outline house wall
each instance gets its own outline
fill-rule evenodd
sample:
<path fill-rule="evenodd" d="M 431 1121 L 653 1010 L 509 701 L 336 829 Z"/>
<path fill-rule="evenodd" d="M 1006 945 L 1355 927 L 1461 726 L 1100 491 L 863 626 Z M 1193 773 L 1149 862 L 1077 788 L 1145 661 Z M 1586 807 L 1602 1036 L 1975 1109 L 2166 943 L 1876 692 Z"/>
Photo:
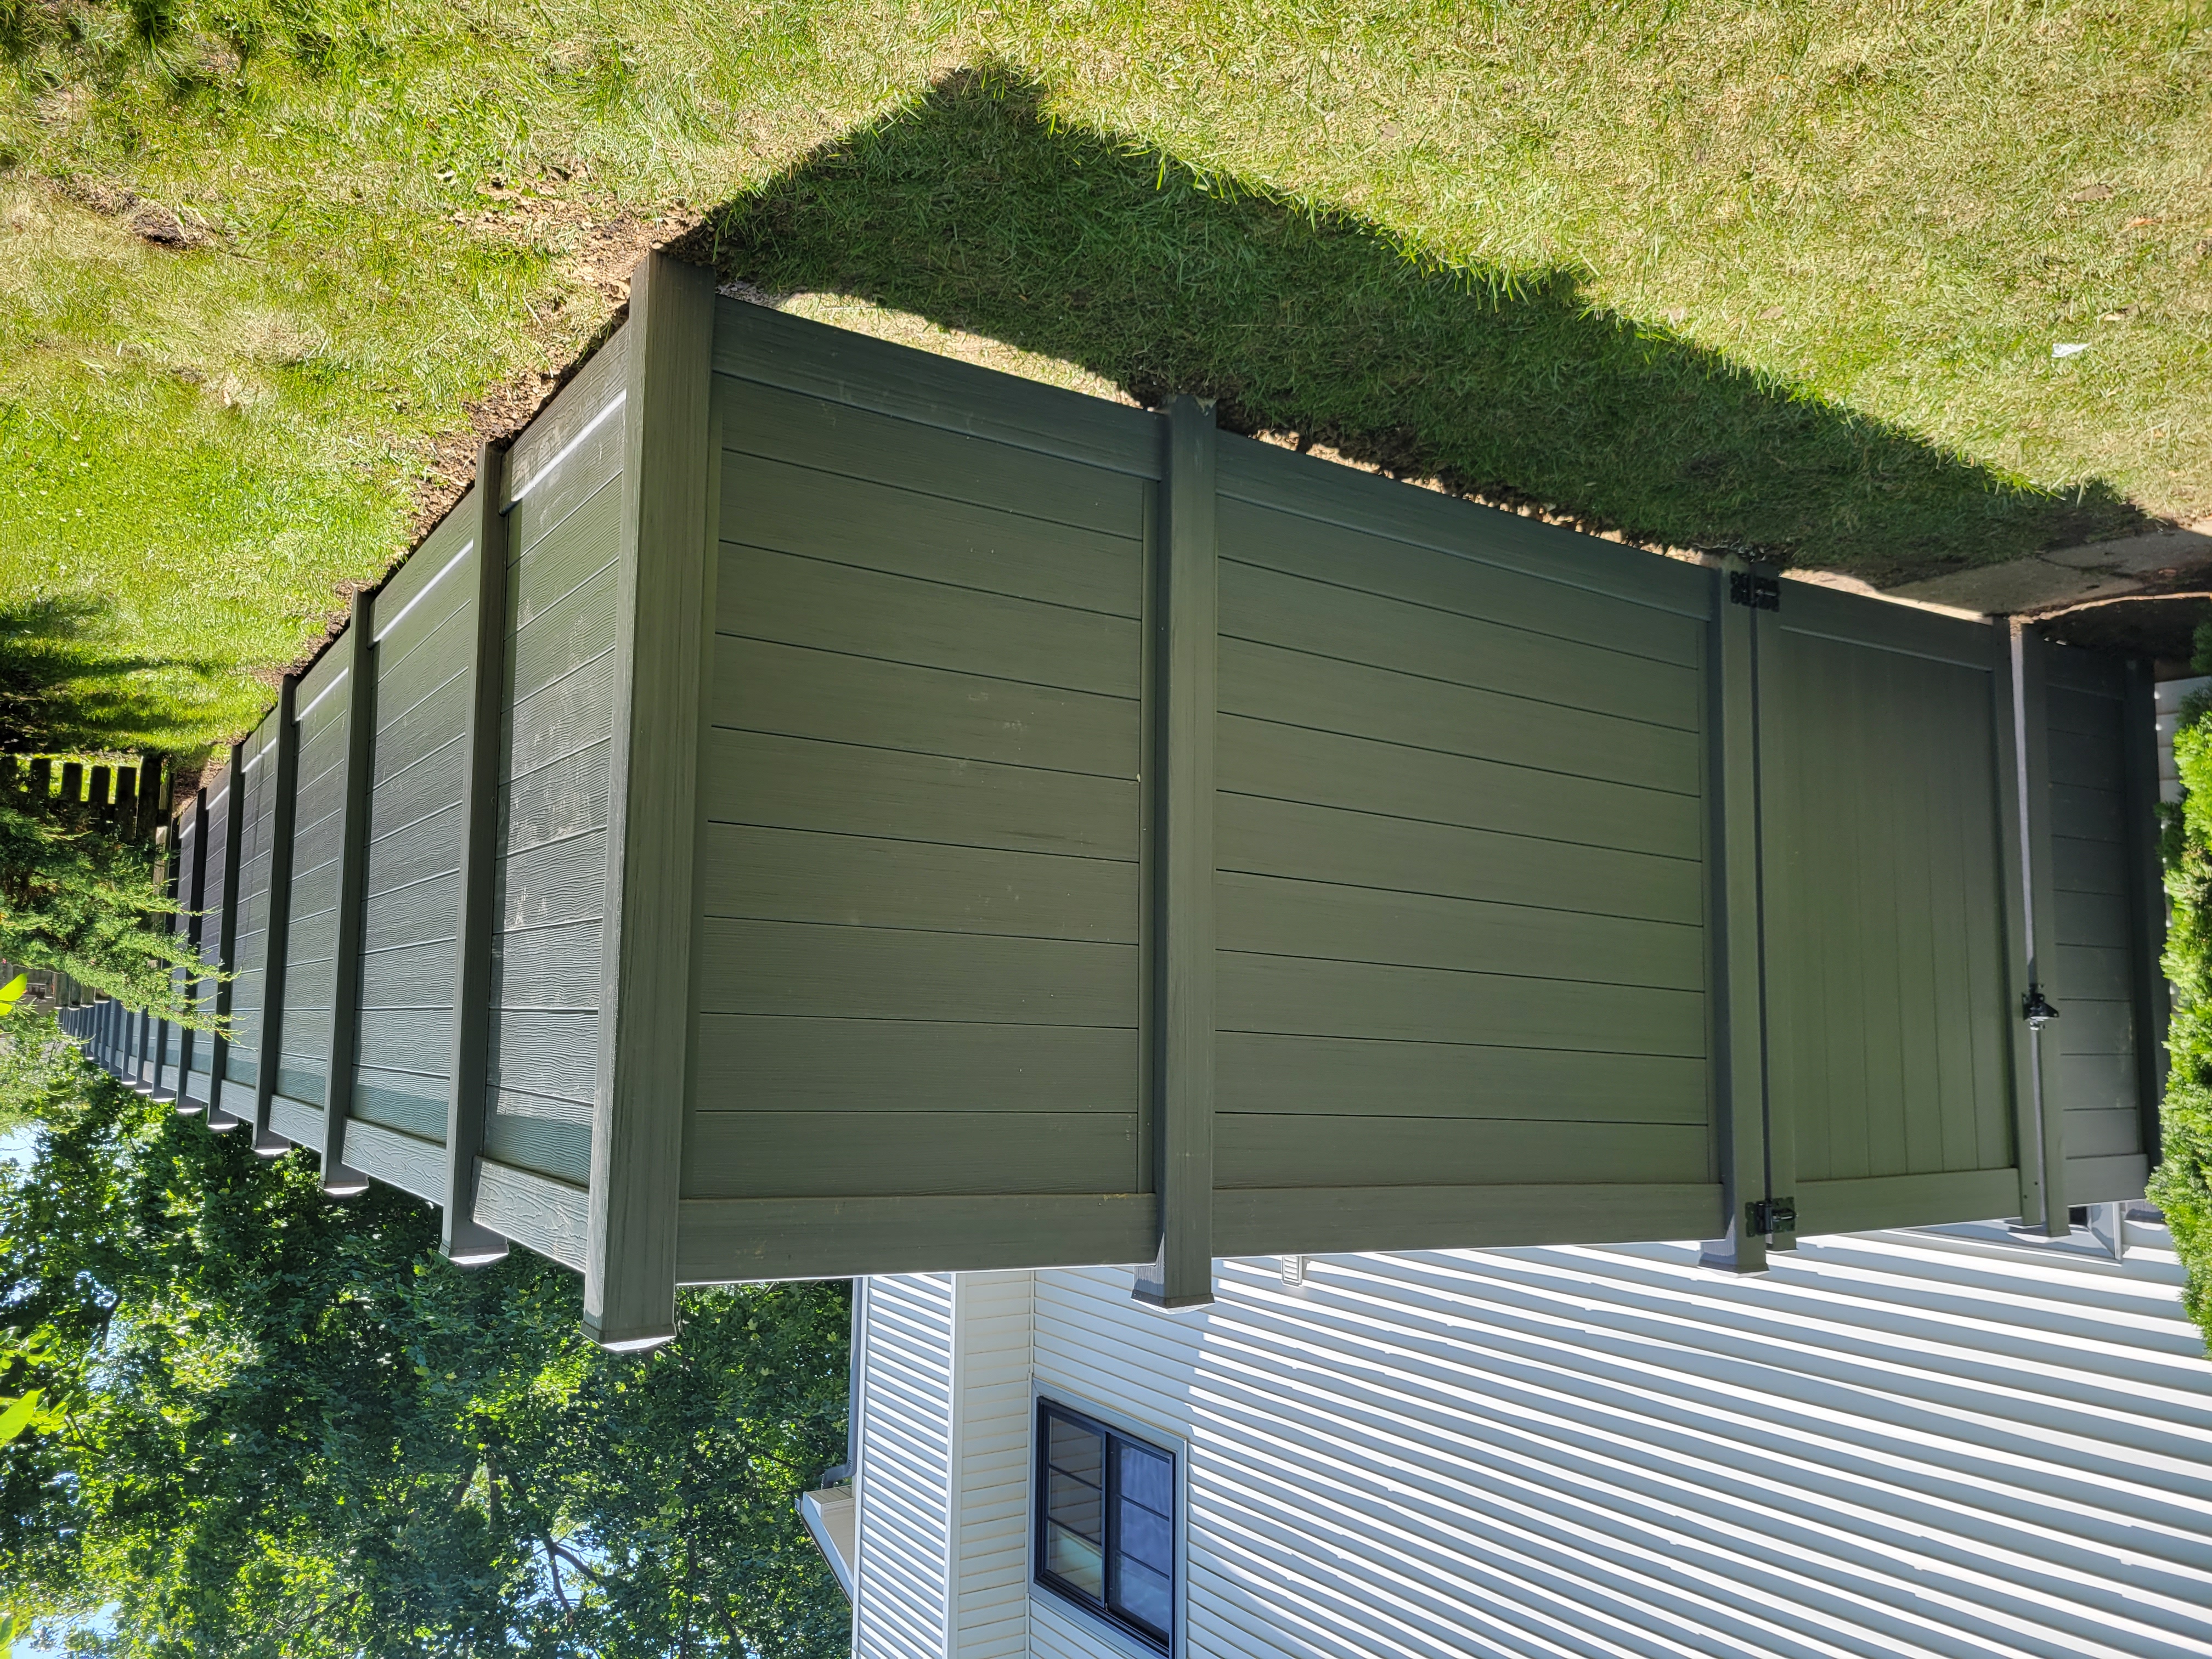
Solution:
<path fill-rule="evenodd" d="M 1994 1225 L 1839 1237 L 1807 1244 L 1763 1276 L 1732 1278 L 1696 1269 L 1693 1244 L 1319 1257 L 1289 1286 L 1274 1257 L 1225 1262 L 1213 1307 L 1169 1316 L 1130 1303 L 1126 1268 L 872 1282 L 860 1440 L 863 1494 L 856 1655 L 1006 1652 L 1013 1620 L 969 1616 L 1008 1584 L 1025 1540 L 1028 1389 L 1012 1386 L 1025 1329 L 1033 1388 L 1187 1443 L 1186 1655 L 1424 1655 L 2180 1656 L 2212 1645 L 2212 1365 L 2179 1306 L 2179 1269 L 2161 1231 L 2136 1226 L 2123 1262 L 2081 1243 L 2023 1245 Z M 962 1586 L 952 1644 L 944 1639 L 946 1568 L 894 1577 L 915 1545 L 891 1520 L 927 1511 L 932 1466 L 958 1534 L 933 1534 Z M 1028 1650 L 1054 1656 L 1126 1653 L 1042 1600 L 1030 1601 Z M 907 1448 L 941 1447 L 933 1467 Z"/>
<path fill-rule="evenodd" d="M 948 1652 L 955 1357 L 953 1274 L 880 1277 L 866 1281 L 860 1406 L 865 1432 L 858 1486 L 854 1651 L 894 1659 L 923 1659 Z"/>

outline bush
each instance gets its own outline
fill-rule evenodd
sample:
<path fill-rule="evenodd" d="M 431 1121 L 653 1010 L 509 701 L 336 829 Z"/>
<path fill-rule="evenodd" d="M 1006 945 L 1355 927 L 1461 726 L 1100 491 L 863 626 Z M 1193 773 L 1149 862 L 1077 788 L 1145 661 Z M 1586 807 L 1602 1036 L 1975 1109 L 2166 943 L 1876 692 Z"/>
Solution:
<path fill-rule="evenodd" d="M 2187 1310 L 2212 1344 L 2212 707 L 2200 702 L 2185 708 L 2173 750 L 2185 793 L 2179 812 L 2169 814 L 2164 843 L 2172 915 L 2163 969 L 2174 990 L 2169 1041 L 2170 1075 L 2162 1111 L 2162 1158 L 2150 1184 L 2149 1195 L 2163 1210 L 2189 1276 L 2185 1296 Z"/>

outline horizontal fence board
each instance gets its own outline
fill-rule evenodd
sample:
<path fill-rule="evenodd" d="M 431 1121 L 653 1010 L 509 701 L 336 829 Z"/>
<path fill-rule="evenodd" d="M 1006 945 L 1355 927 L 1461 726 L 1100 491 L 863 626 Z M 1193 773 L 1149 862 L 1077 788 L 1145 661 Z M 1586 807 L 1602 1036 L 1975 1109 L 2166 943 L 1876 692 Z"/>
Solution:
<path fill-rule="evenodd" d="M 319 1122 L 325 1090 L 326 1065 L 323 1060 L 287 1054 L 280 1055 L 276 1070 L 276 1088 L 282 1094 L 315 1110 Z"/>
<path fill-rule="evenodd" d="M 2056 1081 L 2056 1099 L 2070 1109 L 2137 1112 L 2141 1080 L 2132 1056 L 2051 1054 L 2046 1049 L 2045 1065 Z"/>
<path fill-rule="evenodd" d="M 501 1090 L 495 1094 L 486 1119 L 484 1145 L 488 1155 L 516 1167 L 583 1187 L 589 1182 L 592 1133 L 589 1108 L 576 1103 Z"/>
<path fill-rule="evenodd" d="M 1137 1119 L 1134 1114 L 1024 1112 L 840 1114 L 836 1136 L 823 1136 L 818 1117 L 809 1113 L 701 1111 L 695 1115 L 687 1140 L 684 1194 L 685 1198 L 812 1197 L 999 1193 L 1071 1194 L 1132 1189 L 1136 1183 Z"/>
<path fill-rule="evenodd" d="M 701 908 L 708 916 L 1134 944 L 1138 936 L 1139 884 L 1136 866 L 1128 863 L 851 836 L 826 836 L 747 826 L 709 824 L 702 844 Z"/>
<path fill-rule="evenodd" d="M 1159 466 L 1158 419 L 1148 411 L 916 349 L 725 296 L 717 301 L 714 362 L 716 376 L 731 378 L 736 395 L 751 396 L 756 386 L 776 386 L 908 421 L 1007 442 L 1149 477 Z"/>
<path fill-rule="evenodd" d="M 417 653 L 393 665 L 385 655 L 390 643 L 379 647 L 380 672 L 376 696 L 375 766 L 379 778 L 394 775 L 459 733 L 465 726 L 471 678 L 467 653 L 473 645 L 473 607 L 465 607 L 428 637 Z"/>
<path fill-rule="evenodd" d="M 1127 1029 L 708 1014 L 699 1019 L 697 1109 L 906 1113 L 1026 1111 L 1127 1113 L 1135 1109 L 1141 1085 L 1136 1032 Z"/>
<path fill-rule="evenodd" d="M 2049 647 L 2043 655 L 2045 678 L 2045 713 L 2050 730 L 2107 742 L 2121 716 L 2119 689 L 2117 676 L 2108 691 L 2086 691 L 2063 684 L 2064 670 L 2057 665 L 2060 656 L 2075 654 Z"/>
<path fill-rule="evenodd" d="M 1696 1058 L 1592 1053 L 1515 1047 L 1224 1032 L 1218 1041 L 1217 1108 L 1220 1112 L 1459 1118 L 1547 1119 L 1705 1125 L 1710 1116 L 1706 1063 Z"/>
<path fill-rule="evenodd" d="M 726 452 L 795 465 L 986 508 L 996 508 L 1114 535 L 1140 536 L 1143 481 L 1137 477 L 994 441 L 898 419 L 784 391 L 740 384 L 717 374 L 712 398 Z M 816 486 L 825 492 L 838 488 L 837 476 Z"/>
<path fill-rule="evenodd" d="M 536 694 L 614 645 L 616 632 L 617 569 L 614 561 L 614 526 L 611 512 L 603 540 L 588 548 L 589 558 L 576 561 L 586 568 L 559 572 L 559 580 L 568 584 L 556 592 L 548 592 L 544 607 L 510 636 L 507 671 L 511 708 L 524 706 Z"/>
<path fill-rule="evenodd" d="M 2021 1203 L 2018 1170 L 2008 1168 L 1963 1173 L 1901 1176 L 1855 1180 L 1800 1182 L 1796 1193 L 1800 1236 L 1933 1224 L 1967 1218 L 1988 1219 L 2016 1216 Z"/>
<path fill-rule="evenodd" d="M 2063 1005 L 2061 1017 L 2045 1030 L 2043 1042 L 2047 1054 L 2055 1036 L 2059 1054 L 2065 1055 L 2124 1055 L 2132 1058 L 2136 1049 L 2133 1004 L 2130 1001 L 2099 1000 L 2075 992 Z"/>
<path fill-rule="evenodd" d="M 351 1116 L 422 1138 L 441 1147 L 447 1120 L 449 1086 L 447 1079 L 365 1064 L 357 1068 Z"/>
<path fill-rule="evenodd" d="M 580 1273 L 585 1262 L 588 1194 L 581 1187 L 550 1180 L 536 1172 L 487 1157 L 478 1158 L 473 1218 L 480 1224 L 550 1259 Z"/>
<path fill-rule="evenodd" d="M 2069 1205 L 2103 1203 L 2139 1198 L 2144 1191 L 2151 1169 L 2148 1157 L 2136 1154 L 2097 1158 L 2067 1158 L 2064 1166 L 2065 1199 Z"/>
<path fill-rule="evenodd" d="M 442 1006 L 422 1006 L 411 1009 L 382 1008 L 364 1010 L 360 1015 L 356 1053 L 359 1064 L 439 1076 L 444 1074 L 449 1063 L 454 1011 L 449 1003 Z"/>
<path fill-rule="evenodd" d="M 394 775 L 378 775 L 370 795 L 368 832 L 371 845 L 430 821 L 459 805 L 461 796 L 461 774 L 465 757 L 465 744 L 458 731 L 437 749 L 423 756 Z"/>
<path fill-rule="evenodd" d="M 2130 863 L 2125 848 L 2118 843 L 2052 836 L 2051 844 L 2053 884 L 2057 890 L 2100 894 L 2122 899 L 2130 890 Z"/>
<path fill-rule="evenodd" d="M 2069 999 L 2076 997 L 2123 1000 L 2134 995 L 2131 951 L 2114 946 L 2061 945 L 2056 951 L 2057 969 L 2053 994 L 2063 1008 Z"/>
<path fill-rule="evenodd" d="M 726 561 L 732 544 L 833 560 L 842 564 L 955 585 L 962 588 L 1136 619 L 1142 612 L 1144 576 L 1140 542 L 1126 534 L 1112 534 L 931 496 L 860 478 L 830 478 L 811 469 L 726 451 L 720 501 L 720 536 Z"/>
<path fill-rule="evenodd" d="M 503 496 L 500 505 L 511 514 L 506 538 L 511 557 L 526 550 L 544 523 L 556 522 L 566 508 L 620 470 L 623 440 L 623 407 L 628 380 L 629 330 L 620 329 L 579 364 L 575 374 L 516 437 L 502 471 Z"/>
<path fill-rule="evenodd" d="M 343 1155 L 347 1166 L 416 1196 L 434 1201 L 443 1190 L 444 1159 L 441 1145 L 370 1121 L 356 1121 L 346 1125 Z"/>
<path fill-rule="evenodd" d="M 1528 517 L 1488 508 L 1273 445 L 1224 433 L 1217 439 L 1220 495 L 1545 579 L 1698 620 L 1711 616 L 1717 590 L 1712 572 L 1683 562 L 1655 560 L 1638 552 Z"/>
<path fill-rule="evenodd" d="M 2104 732 L 2090 735 L 2053 730 L 2049 739 L 2049 776 L 2051 782 L 2060 786 L 2111 792 L 2117 794 L 2124 789 L 2123 755 L 2109 726 Z"/>
<path fill-rule="evenodd" d="M 2128 908 L 2112 902 L 2107 896 L 2059 890 L 2055 896 L 2053 933 L 2057 945 L 2124 950 L 2132 947 L 2130 916 Z"/>
<path fill-rule="evenodd" d="M 458 869 L 461 827 L 459 799 L 431 816 L 422 817 L 365 848 L 365 900 L 371 912 L 401 890 Z"/>
<path fill-rule="evenodd" d="M 450 938 L 364 952 L 360 979 L 360 1005 L 362 1010 L 438 1008 L 450 1012 L 455 1000 L 455 942 Z"/>
<path fill-rule="evenodd" d="M 510 855 L 499 866 L 496 888 L 498 927 L 510 930 L 597 920 L 604 908 L 607 859 L 606 830 L 599 829 Z"/>
<path fill-rule="evenodd" d="M 715 726 L 771 734 L 1121 778 L 1137 776 L 1140 729 L 1136 701 L 995 679 L 718 635 L 709 721 Z"/>
<path fill-rule="evenodd" d="M 466 662 L 468 629 L 473 629 L 474 538 L 453 528 L 459 511 L 408 558 L 377 594 L 374 611 L 379 690 L 379 726 L 381 730 L 410 708 L 422 690 Z M 403 589 L 402 572 L 412 578 Z"/>
<path fill-rule="evenodd" d="M 1519 978 L 1504 974 L 1481 974 L 1222 952 L 1217 967 L 1219 1030 L 1415 1041 L 1474 1042 L 1533 1048 L 1701 1057 L 1705 1044 L 1705 1000 L 1697 993 Z"/>
<path fill-rule="evenodd" d="M 288 1009 L 313 999 L 317 990 L 326 1005 L 336 935 L 336 912 L 327 901 L 315 909 L 292 916 L 288 932 L 285 965 L 284 1003 Z"/>
<path fill-rule="evenodd" d="M 1223 1113 L 1215 1119 L 1215 1179 L 1220 1188 L 1477 1184 L 1510 1170 L 1514 1183 L 1630 1182 L 1698 1182 L 1709 1176 L 1709 1141 L 1703 1125 L 1407 1117 Z"/>
<path fill-rule="evenodd" d="M 512 709 L 505 775 L 511 777 L 535 770 L 597 743 L 612 732 L 617 652 L 610 647 L 580 660 L 565 674 L 539 689 Z"/>
<path fill-rule="evenodd" d="M 1225 1255 L 1352 1251 L 1476 1249 L 1520 1245 L 1710 1238 L 1722 1231 L 1720 1188 L 1715 1184 L 1564 1184 L 1516 1186 L 1491 1185 L 1221 1190 L 1213 1197 L 1214 1245 Z"/>
<path fill-rule="evenodd" d="M 1703 746 L 1698 734 L 1509 694 L 1237 639 L 1223 639 L 1218 651 L 1221 712 L 1511 765 L 1526 766 L 1623 785 L 1695 795 L 1702 787 Z"/>
<path fill-rule="evenodd" d="M 514 568 L 524 568 L 533 560 L 544 560 L 550 545 L 573 539 L 573 519 L 622 491 L 623 447 L 627 437 L 619 380 L 598 402 L 571 442 L 542 459 L 515 465 L 515 452 L 508 452 L 508 468 L 520 496 L 507 517 L 507 562 Z M 531 432 L 547 423 L 542 415 L 531 424 Z"/>
<path fill-rule="evenodd" d="M 1136 949 L 1127 945 L 851 927 L 711 920 L 703 926 L 696 979 L 701 1012 L 1134 1028 L 1139 990 Z"/>
<path fill-rule="evenodd" d="M 318 1100 L 303 1099 L 288 1091 L 280 1074 L 279 1091 L 272 1096 L 270 1105 L 269 1125 L 273 1133 L 298 1146 L 318 1147 L 322 1144 L 324 1115 Z"/>
<path fill-rule="evenodd" d="M 2063 1125 L 2063 1143 L 2067 1158 L 2092 1158 L 2142 1154 L 2142 1116 L 2130 1104 L 2118 1108 L 2067 1109 Z"/>
<path fill-rule="evenodd" d="M 377 896 L 365 906 L 362 934 L 364 950 L 371 953 L 423 942 L 453 939 L 456 927 L 459 898 L 458 872 L 449 868 L 445 872 L 417 879 L 407 886 Z"/>
<path fill-rule="evenodd" d="M 494 1007 L 490 1018 L 489 1078 L 492 1086 L 499 1091 L 572 1102 L 586 1110 L 595 1095 L 599 1018 L 594 1012 Z"/>
<path fill-rule="evenodd" d="M 501 792 L 502 852 L 507 860 L 538 846 L 605 828 L 608 822 L 611 743 L 602 738 L 587 748 L 503 784 Z"/>
<path fill-rule="evenodd" d="M 1137 857 L 1139 829 L 1136 782 L 716 729 L 708 738 L 708 766 L 701 781 L 707 817 L 712 821 L 1122 860 Z"/>
<path fill-rule="evenodd" d="M 945 583 L 724 544 L 717 586 L 717 628 L 721 633 L 961 673 L 1115 696 L 1136 696 L 1140 655 L 1140 625 L 1133 619 L 981 592 Z"/>
<path fill-rule="evenodd" d="M 1154 1248 L 1156 1205 L 1148 1193 L 1069 1196 L 1010 1194 L 918 1197 L 684 1200 L 678 1210 L 678 1273 L 683 1284 L 710 1284 L 744 1280 L 1081 1264 L 1141 1259 Z"/>
<path fill-rule="evenodd" d="M 1224 872 L 1215 883 L 1218 942 L 1224 950 L 1263 954 L 1514 974 L 1533 977 L 1701 991 L 1705 982 L 1705 943 L 1702 929 L 1686 926 Z"/>
<path fill-rule="evenodd" d="M 1285 574 L 1613 652 L 1626 652 L 1689 668 L 1702 662 L 1704 621 L 1547 576 L 1328 522 L 1231 495 L 1221 501 L 1218 515 L 1221 556 Z"/>
<path fill-rule="evenodd" d="M 494 935 L 490 984 L 493 1002 L 504 1007 L 588 1011 L 597 1007 L 601 989 L 601 927 L 596 918 L 584 922 L 538 927 Z"/>
<path fill-rule="evenodd" d="M 1704 722 L 1700 675 L 1696 669 L 1630 655 L 1225 560 L 1220 567 L 1220 631 L 1229 636 L 1686 731 L 1698 731 Z"/>
<path fill-rule="evenodd" d="M 2052 835 L 2081 840 L 2124 843 L 2126 838 L 2121 796 L 2113 792 L 2053 785 L 2048 791 Z"/>
<path fill-rule="evenodd" d="M 1425 822 L 1692 860 L 1702 855 L 1706 832 L 1700 802 L 1692 797 L 1508 765 L 1232 716 L 1218 721 L 1218 785 L 1224 791 L 1251 796 L 1344 808 Z"/>
<path fill-rule="evenodd" d="M 1523 837 L 1382 817 L 1368 813 L 1223 793 L 1217 802 L 1218 862 L 1222 870 L 1385 890 L 1410 890 L 1452 897 L 1515 902 L 1563 910 L 1696 926 L 1704 921 L 1703 867 L 1685 860 L 1537 841 Z"/>

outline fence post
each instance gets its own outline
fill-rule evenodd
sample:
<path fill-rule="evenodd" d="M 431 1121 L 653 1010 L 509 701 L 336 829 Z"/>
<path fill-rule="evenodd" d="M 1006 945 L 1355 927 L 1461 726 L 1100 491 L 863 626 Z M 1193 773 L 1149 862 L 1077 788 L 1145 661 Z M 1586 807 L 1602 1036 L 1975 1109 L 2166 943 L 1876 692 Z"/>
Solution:
<path fill-rule="evenodd" d="M 1708 800 L 1712 871 L 1711 914 L 1714 1103 L 1722 1189 L 1722 1235 L 1705 1245 L 1699 1265 L 1723 1271 L 1750 1273 L 1767 1268 L 1768 1234 L 1756 1225 L 1751 1206 L 1776 1195 L 1769 1185 L 1761 904 L 1762 862 L 1758 690 L 1759 612 L 1750 605 L 1731 602 L 1731 580 L 1751 574 L 1746 562 L 1732 558 L 1725 569 L 1712 572 L 1716 611 L 1709 703 L 1711 729 Z"/>
<path fill-rule="evenodd" d="M 107 764 L 95 764 L 89 769 L 88 795 L 88 817 L 94 821 L 104 825 L 109 823 L 112 815 L 110 798 L 111 769 Z"/>
<path fill-rule="evenodd" d="M 712 627 L 715 551 L 712 513 L 718 458 L 710 436 L 714 283 L 713 272 L 653 252 L 633 276 L 625 376 L 623 515 L 618 535 L 616 670 L 599 1045 L 587 1208 L 583 1326 L 594 1340 L 614 1349 L 649 1347 L 673 1337 L 680 1166 L 692 1025 L 699 750 L 706 631 Z"/>
<path fill-rule="evenodd" d="M 204 786 L 197 789 L 193 808 L 192 844 L 186 888 L 191 896 L 185 928 L 194 960 L 184 980 L 182 1003 L 197 1016 L 200 1006 L 201 946 L 204 921 L 207 859 L 208 795 Z M 189 1115 L 197 1106 L 189 1094 L 192 1065 L 199 1035 L 191 1025 L 181 1025 L 175 1098 L 179 1113 Z"/>
<path fill-rule="evenodd" d="M 2023 1222 L 2057 1238 L 2071 1231 L 2065 1195 L 2063 1093 L 2057 1064 L 2057 1034 L 2045 1032 L 2033 1012 L 2038 1002 L 2063 1007 L 2062 988 L 2057 981 L 2056 905 L 2049 824 L 2049 738 L 2045 655 L 2047 647 L 2040 636 L 2016 620 L 2009 629 L 2010 676 L 1996 675 L 2001 686 L 2008 677 L 2012 693 L 2009 726 L 2018 750 L 2001 775 L 2017 780 L 2006 839 L 2014 845 L 2024 926 L 2013 954 L 2014 971 L 2025 976 L 2014 1003 L 2016 1110 L 2019 1114 Z"/>
<path fill-rule="evenodd" d="M 64 811 L 73 816 L 77 813 L 83 803 L 85 769 L 82 762 L 66 760 L 62 767 L 60 798 Z"/>
<path fill-rule="evenodd" d="M 2125 813 L 2123 828 L 2128 844 L 2128 876 L 2135 947 L 2131 953 L 2131 989 L 2136 1012 L 2138 1101 L 2145 1149 L 2154 1168 L 2161 1159 L 2160 1109 L 2167 1077 L 2168 991 L 2160 967 L 2166 933 L 2166 906 L 2160 853 L 2156 802 L 2159 795 L 2155 693 L 2150 663 L 2136 658 L 2126 664 L 2122 708 Z"/>
<path fill-rule="evenodd" d="M 336 890 L 333 997 L 325 1075 L 323 1142 L 320 1149 L 323 1190 L 337 1196 L 366 1191 L 369 1178 L 343 1164 L 344 1139 L 356 1081 L 355 1049 L 359 1022 L 362 931 L 370 789 L 374 762 L 375 708 L 372 598 L 366 589 L 353 595 L 350 621 L 342 648 L 347 653 L 347 747 Z"/>
<path fill-rule="evenodd" d="M 237 1127 L 244 1121 L 222 1108 L 229 1042 L 228 1031 L 234 989 L 229 977 L 235 972 L 235 951 L 244 823 L 245 743 L 241 741 L 231 744 L 225 784 L 227 793 L 224 865 L 225 899 L 218 929 L 218 982 L 216 996 L 216 1026 L 211 1042 L 207 1122 L 210 1129 L 221 1133 Z"/>
<path fill-rule="evenodd" d="M 1218 643 L 1216 424 L 1212 404 L 1181 395 L 1171 401 L 1164 423 L 1164 491 L 1155 577 L 1152 720 L 1157 785 L 1151 826 L 1152 1041 L 1150 1078 L 1158 1249 L 1153 1262 L 1136 1275 L 1136 1298 L 1167 1309 L 1200 1305 L 1212 1302 L 1215 1042 L 1214 799 Z"/>
<path fill-rule="evenodd" d="M 45 814 L 52 810 L 52 761 L 50 757 L 40 756 L 31 759 L 29 769 L 29 810 L 35 813 Z"/>
<path fill-rule="evenodd" d="M 298 734 L 295 714 L 297 675 L 287 675 L 280 687 L 274 756 L 264 751 L 264 762 L 273 759 L 270 829 L 270 846 L 266 902 L 267 913 L 253 1126 L 255 1151 L 264 1155 L 278 1155 L 291 1144 L 270 1130 L 271 1097 L 275 1092 L 281 1048 L 285 960 L 289 946 L 289 926 L 297 778 Z"/>
<path fill-rule="evenodd" d="M 507 656 L 506 446 L 485 443 L 480 449 L 473 511 L 476 547 L 475 635 L 465 743 L 459 860 L 455 1016 L 450 1054 L 441 1251 L 455 1261 L 473 1264 L 498 1260 L 507 1253 L 508 1242 L 473 1218 L 477 1164 L 483 1145 L 489 1085 L 491 963 L 494 940 L 501 920 L 495 909 L 498 839 L 498 793 Z"/>

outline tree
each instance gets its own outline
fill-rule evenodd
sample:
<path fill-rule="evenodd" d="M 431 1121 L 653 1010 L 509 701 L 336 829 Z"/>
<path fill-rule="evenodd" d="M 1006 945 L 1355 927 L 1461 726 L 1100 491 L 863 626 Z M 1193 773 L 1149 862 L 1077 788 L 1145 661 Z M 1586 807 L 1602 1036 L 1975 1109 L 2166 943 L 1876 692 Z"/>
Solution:
<path fill-rule="evenodd" d="M 0 1613 L 38 1614 L 51 1638 L 74 1616 L 110 1607 L 113 1631 L 80 1626 L 65 1638 L 78 1651 L 145 1656 L 752 1655 L 803 1659 L 844 1650 L 842 1600 L 793 1511 L 795 1496 L 844 1454 L 846 1290 L 842 1283 L 741 1287 L 687 1293 L 678 1341 L 650 1354 L 608 1355 L 580 1334 L 580 1285 L 565 1271 L 520 1252 L 489 1269 L 459 1270 L 436 1256 L 434 1213 L 382 1188 L 354 1200 L 325 1198 L 306 1153 L 268 1160 L 83 1068 L 45 1103 L 34 1165 L 0 1177 L 0 1399 L 39 1395 L 44 1425 L 0 1447 L 0 1553 L 12 1564 Z"/>

